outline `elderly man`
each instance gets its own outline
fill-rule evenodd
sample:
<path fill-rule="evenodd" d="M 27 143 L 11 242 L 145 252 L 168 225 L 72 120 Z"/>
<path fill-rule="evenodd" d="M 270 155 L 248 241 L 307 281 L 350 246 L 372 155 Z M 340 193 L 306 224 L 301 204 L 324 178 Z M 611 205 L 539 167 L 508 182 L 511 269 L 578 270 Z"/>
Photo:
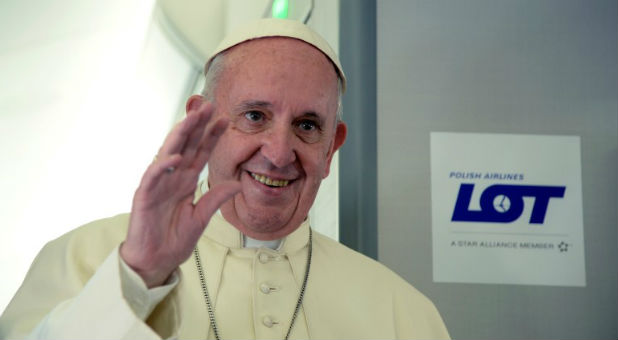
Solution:
<path fill-rule="evenodd" d="M 333 153 L 345 142 L 346 126 L 338 117 L 341 93 L 345 88 L 345 78 L 337 56 L 323 39 L 299 22 L 268 18 L 249 25 L 225 39 L 206 65 L 206 85 L 203 96 L 191 96 L 186 103 L 187 117 L 168 135 L 155 160 L 146 171 L 135 194 L 130 215 L 120 215 L 83 226 L 46 245 L 33 264 L 23 284 L 0 320 L 0 337 L 83 338 L 409 338 L 444 338 L 449 336 L 437 310 L 429 300 L 387 268 L 311 230 L 307 217 L 322 179 L 328 176 Z M 208 162 L 208 181 L 198 185 L 198 175 Z"/>

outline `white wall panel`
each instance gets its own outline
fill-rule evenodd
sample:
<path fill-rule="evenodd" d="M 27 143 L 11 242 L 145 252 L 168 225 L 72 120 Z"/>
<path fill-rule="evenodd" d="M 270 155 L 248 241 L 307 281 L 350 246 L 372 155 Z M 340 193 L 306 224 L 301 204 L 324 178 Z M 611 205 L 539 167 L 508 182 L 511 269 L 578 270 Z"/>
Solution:
<path fill-rule="evenodd" d="M 501 0 L 437 1 L 377 1 L 378 58 L 378 192 L 379 260 L 395 270 L 435 301 L 454 338 L 616 338 L 618 310 L 617 182 L 618 98 L 617 5 L 615 1 L 576 1 L 572 0 L 516 1 Z M 432 281 L 430 157 L 430 135 L 431 131 L 543 135 L 569 135 L 581 137 L 583 212 L 586 268 L 586 288 L 480 284 L 436 283 Z M 534 263 L 530 263 L 529 271 L 537 270 Z"/>

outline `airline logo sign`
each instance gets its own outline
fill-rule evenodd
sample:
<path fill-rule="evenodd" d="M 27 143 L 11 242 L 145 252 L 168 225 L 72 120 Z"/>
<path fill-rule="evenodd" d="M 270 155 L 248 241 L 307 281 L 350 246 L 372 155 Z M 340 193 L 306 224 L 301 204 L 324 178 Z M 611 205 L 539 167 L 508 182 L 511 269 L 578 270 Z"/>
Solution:
<path fill-rule="evenodd" d="M 472 211 L 468 209 L 474 188 L 474 184 L 470 183 L 461 183 L 451 221 L 485 222 L 504 223 L 509 223 L 518 219 L 522 214 L 524 207 L 523 197 L 530 197 L 534 198 L 533 206 L 529 222 L 531 224 L 543 224 L 548 206 L 549 200 L 552 197 L 563 198 L 566 186 L 542 186 L 520 185 L 502 185 L 498 184 L 492 185 L 486 188 L 481 195 L 480 200 L 481 211 Z"/>
<path fill-rule="evenodd" d="M 585 269 L 582 214 L 580 139 L 575 136 L 551 136 L 455 133 L 433 132 L 431 136 L 431 174 L 433 252 L 434 280 L 438 282 L 455 282 L 570 286 L 585 286 Z"/>

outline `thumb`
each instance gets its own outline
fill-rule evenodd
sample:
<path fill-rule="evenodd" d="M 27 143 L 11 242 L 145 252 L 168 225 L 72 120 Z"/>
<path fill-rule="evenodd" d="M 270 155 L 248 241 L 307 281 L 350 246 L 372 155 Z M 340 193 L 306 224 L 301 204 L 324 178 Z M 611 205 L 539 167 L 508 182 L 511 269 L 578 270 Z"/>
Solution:
<path fill-rule="evenodd" d="M 241 191 L 241 184 L 237 181 L 226 181 L 212 187 L 206 194 L 201 197 L 195 206 L 194 213 L 196 219 L 201 222 L 201 225 L 206 225 L 212 216 L 220 207 L 224 203 L 230 199 L 236 194 Z"/>

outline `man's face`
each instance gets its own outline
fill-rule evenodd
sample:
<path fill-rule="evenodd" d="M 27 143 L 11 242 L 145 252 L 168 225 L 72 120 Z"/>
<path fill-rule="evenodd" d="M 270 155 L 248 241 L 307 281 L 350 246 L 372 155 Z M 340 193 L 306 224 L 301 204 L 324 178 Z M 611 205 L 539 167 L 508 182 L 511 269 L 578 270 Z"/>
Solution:
<path fill-rule="evenodd" d="M 230 121 L 229 127 L 221 137 L 209 161 L 209 182 L 211 186 L 226 180 L 239 180 L 243 190 L 220 208 L 224 217 L 242 232 L 250 237 L 264 240 L 281 238 L 294 231 L 306 217 L 317 193 L 321 180 L 327 176 L 333 153 L 342 145 L 346 134 L 345 124 L 336 122 L 337 100 L 337 76 L 333 65 L 319 50 L 301 41 L 287 38 L 263 38 L 244 43 L 231 49 L 224 57 L 224 67 L 214 93 L 215 115 L 228 117 Z"/>

